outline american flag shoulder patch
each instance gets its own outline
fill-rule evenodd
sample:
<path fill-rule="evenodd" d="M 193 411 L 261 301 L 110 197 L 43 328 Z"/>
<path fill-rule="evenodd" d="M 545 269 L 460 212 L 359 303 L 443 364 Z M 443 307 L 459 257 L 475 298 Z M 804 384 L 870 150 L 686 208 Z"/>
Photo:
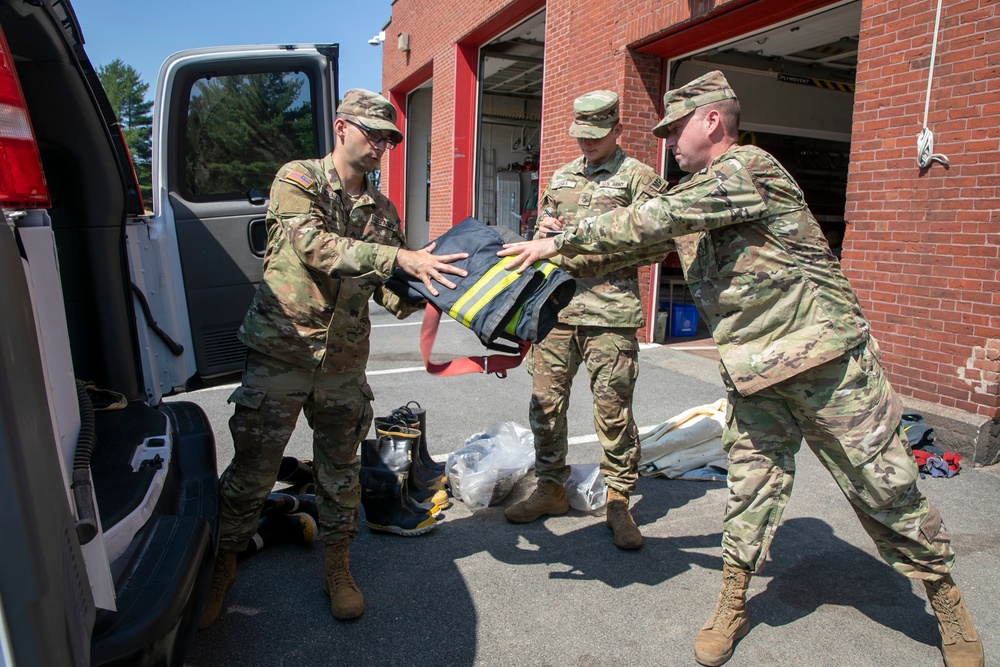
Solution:
<path fill-rule="evenodd" d="M 282 176 L 282 179 L 298 185 L 303 188 L 308 189 L 315 183 L 315 179 L 299 171 L 293 169 L 289 171 Z"/>

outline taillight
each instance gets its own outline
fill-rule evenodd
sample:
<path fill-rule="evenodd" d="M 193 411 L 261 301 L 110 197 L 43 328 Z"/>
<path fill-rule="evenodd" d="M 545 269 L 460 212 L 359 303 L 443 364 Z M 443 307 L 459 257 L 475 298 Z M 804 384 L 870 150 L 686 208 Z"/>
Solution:
<path fill-rule="evenodd" d="M 27 108 L 4 35 L 0 30 L 0 206 L 7 208 L 49 208 L 51 204 Z"/>

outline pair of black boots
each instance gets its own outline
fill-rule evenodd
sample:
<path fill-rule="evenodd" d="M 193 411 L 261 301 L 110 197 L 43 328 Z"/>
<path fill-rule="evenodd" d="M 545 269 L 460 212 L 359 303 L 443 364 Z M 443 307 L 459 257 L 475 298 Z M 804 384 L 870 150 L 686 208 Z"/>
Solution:
<path fill-rule="evenodd" d="M 295 544 L 310 543 L 318 538 L 318 511 L 316 500 L 312 461 L 301 461 L 293 457 L 282 457 L 277 480 L 288 485 L 268 495 L 263 504 L 256 532 L 251 538 L 245 550 L 238 554 L 239 560 L 248 557 L 268 546 L 279 544 Z"/>
<path fill-rule="evenodd" d="M 444 465 L 430 458 L 426 443 L 426 412 L 415 402 L 411 402 L 386 417 L 375 419 L 376 439 L 365 439 L 361 445 L 361 459 L 360 482 L 362 488 L 361 497 L 367 526 L 374 531 L 407 536 L 421 535 L 433 529 L 440 511 L 450 506 L 445 486 Z"/>

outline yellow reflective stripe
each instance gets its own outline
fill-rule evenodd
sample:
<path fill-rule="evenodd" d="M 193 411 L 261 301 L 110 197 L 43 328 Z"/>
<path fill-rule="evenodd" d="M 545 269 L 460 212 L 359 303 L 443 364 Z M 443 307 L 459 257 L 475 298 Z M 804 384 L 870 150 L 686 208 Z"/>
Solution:
<path fill-rule="evenodd" d="M 518 309 L 514 315 L 510 320 L 505 328 L 506 332 L 511 335 L 515 335 L 516 327 L 519 322 L 519 319 L 523 311 L 523 305 Z"/>
<path fill-rule="evenodd" d="M 511 260 L 503 257 L 466 291 L 456 302 L 447 313 L 468 328 L 478 312 L 498 294 L 520 277 L 516 270 L 507 271 L 503 266 Z M 533 263 L 533 267 L 547 277 L 557 266 L 553 263 L 543 259 Z M 506 328 L 509 334 L 513 332 L 523 309 L 519 309 Z"/>
<path fill-rule="evenodd" d="M 521 277 L 516 271 L 512 270 L 504 276 L 490 285 L 488 290 L 475 302 L 469 305 L 466 311 L 462 313 L 462 322 L 468 327 L 471 321 L 480 310 L 484 307 L 496 296 L 510 285 Z"/>
<path fill-rule="evenodd" d="M 496 282 L 505 280 L 504 274 L 513 274 L 515 280 L 517 275 L 515 271 L 506 271 L 503 266 L 511 260 L 507 258 L 502 258 L 471 286 L 469 290 L 453 305 L 448 314 L 453 318 L 468 327 L 475 314 L 481 309 L 480 296 L 484 291 L 489 290 Z M 467 311 L 474 307 L 474 312 Z M 504 286 L 510 283 L 509 278 Z"/>
<path fill-rule="evenodd" d="M 511 335 L 515 335 L 516 328 L 519 323 L 520 318 L 523 313 L 524 308 L 523 304 L 518 309 L 510 320 L 505 328 L 506 332 Z M 546 278 L 557 266 L 556 264 L 547 260 L 539 260 L 533 264 L 533 267 L 540 271 Z"/>
<path fill-rule="evenodd" d="M 547 277 L 557 266 L 556 264 L 550 261 L 546 260 L 539 260 L 533 264 L 533 267 L 540 271 Z"/>

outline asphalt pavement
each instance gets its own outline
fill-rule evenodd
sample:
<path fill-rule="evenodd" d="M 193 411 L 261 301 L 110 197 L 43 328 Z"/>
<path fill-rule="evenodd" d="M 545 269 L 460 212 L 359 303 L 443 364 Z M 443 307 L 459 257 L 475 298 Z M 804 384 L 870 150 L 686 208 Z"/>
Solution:
<path fill-rule="evenodd" d="M 640 551 L 626 552 L 614 547 L 602 511 L 571 513 L 525 525 L 507 524 L 502 509 L 531 493 L 535 480 L 531 473 L 498 505 L 474 512 L 457 500 L 432 532 L 414 539 L 373 533 L 361 521 L 359 537 L 351 544 L 352 572 L 366 599 L 366 612 L 354 623 L 334 621 L 321 586 L 322 544 L 272 546 L 242 561 L 218 623 L 197 635 L 185 665 L 392 666 L 516 666 L 693 665 L 693 638 L 713 608 L 721 579 L 721 521 L 727 494 L 723 483 L 640 478 L 632 512 L 646 540 Z M 752 626 L 728 666 L 941 666 L 936 625 L 920 585 L 894 573 L 881 559 L 832 479 L 805 447 L 797 458 L 796 484 L 764 570 L 751 580 L 748 608 Z M 519 367 L 503 379 L 488 375 L 437 377 L 424 373 L 418 349 L 419 316 L 400 323 L 374 308 L 369 381 L 375 393 L 376 416 L 416 399 L 427 411 L 429 451 L 438 461 L 499 420 L 526 425 L 530 377 Z M 921 489 L 941 509 L 958 555 L 955 572 L 986 648 L 986 665 L 1000 666 L 1000 468 L 965 468 L 956 478 L 921 480 Z M 712 343 L 696 338 L 643 347 L 634 410 L 639 428 L 654 426 L 691 407 L 713 402 L 724 396 Z M 599 459 L 586 374 L 576 377 L 570 412 L 570 463 L 594 463 Z M 220 471 L 233 455 L 227 427 L 229 386 L 178 396 L 201 404 L 215 426 Z M 456 323 L 442 323 L 434 360 L 483 351 L 475 337 Z M 309 430 L 302 419 L 285 454 L 312 459 Z"/>

